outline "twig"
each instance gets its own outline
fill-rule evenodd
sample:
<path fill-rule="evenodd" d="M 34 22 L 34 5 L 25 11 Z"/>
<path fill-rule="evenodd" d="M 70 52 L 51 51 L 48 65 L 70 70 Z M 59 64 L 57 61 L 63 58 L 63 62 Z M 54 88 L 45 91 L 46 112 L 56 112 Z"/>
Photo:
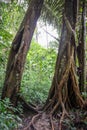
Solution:
<path fill-rule="evenodd" d="M 52 37 L 59 42 L 61 40 L 57 38 L 44 29 L 43 30 Z"/>

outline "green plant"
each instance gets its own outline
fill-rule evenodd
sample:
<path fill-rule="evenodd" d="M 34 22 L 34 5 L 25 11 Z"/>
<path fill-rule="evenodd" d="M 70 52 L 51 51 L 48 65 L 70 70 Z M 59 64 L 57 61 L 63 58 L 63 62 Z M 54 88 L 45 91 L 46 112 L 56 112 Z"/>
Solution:
<path fill-rule="evenodd" d="M 31 47 L 27 56 L 27 58 L 24 72 L 21 86 L 21 90 L 22 94 L 28 102 L 29 101 L 30 101 L 34 103 L 42 103 L 46 100 L 51 83 L 54 71 L 56 57 L 56 53 L 53 49 L 49 48 L 51 49 L 46 49 L 42 47 L 38 44 L 33 41 L 32 42 Z"/>
<path fill-rule="evenodd" d="M 18 116 L 15 114 L 14 113 L 20 110 L 17 109 L 19 108 L 14 108 L 11 103 L 10 103 L 8 98 L 4 99 L 6 100 L 1 100 L 0 103 L 0 129 L 3 130 L 14 130 L 12 129 L 17 128 L 19 123 L 22 122 L 22 121 L 19 116 Z"/>

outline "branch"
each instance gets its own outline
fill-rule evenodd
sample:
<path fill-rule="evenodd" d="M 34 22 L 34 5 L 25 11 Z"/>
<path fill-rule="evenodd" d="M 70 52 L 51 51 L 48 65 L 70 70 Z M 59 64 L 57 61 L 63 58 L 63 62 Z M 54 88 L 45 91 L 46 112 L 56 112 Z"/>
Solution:
<path fill-rule="evenodd" d="M 43 30 L 52 37 L 59 42 L 61 40 L 57 38 L 44 29 Z"/>

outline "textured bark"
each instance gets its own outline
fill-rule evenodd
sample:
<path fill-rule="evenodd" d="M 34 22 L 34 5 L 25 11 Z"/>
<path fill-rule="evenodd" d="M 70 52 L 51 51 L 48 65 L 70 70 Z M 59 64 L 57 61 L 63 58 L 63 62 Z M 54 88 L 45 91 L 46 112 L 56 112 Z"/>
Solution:
<path fill-rule="evenodd" d="M 77 54 L 78 58 L 79 66 L 78 70 L 79 80 L 79 84 L 80 90 L 82 93 L 85 89 L 86 91 L 86 84 L 85 86 L 86 80 L 86 73 L 85 69 L 86 71 L 85 66 L 86 61 L 85 58 L 85 54 L 86 44 L 85 40 L 86 32 L 86 26 L 85 19 L 86 15 L 85 12 L 86 14 L 85 0 L 81 2 L 82 8 L 82 14 L 81 23 L 79 31 L 79 41 L 77 49 L 77 52 L 78 56 Z"/>
<path fill-rule="evenodd" d="M 4 99 L 6 97 L 10 98 L 11 102 L 15 105 L 16 105 L 19 91 L 20 89 L 20 87 L 22 76 L 23 71 L 26 57 L 28 51 L 30 46 L 31 41 L 36 25 L 38 19 L 40 15 L 41 10 L 43 3 L 44 0 L 31 0 L 30 5 L 29 3 L 29 7 L 22 22 L 18 32 L 16 36 L 13 41 L 11 49 L 9 56 L 7 67 L 6 75 L 4 83 L 4 85 L 2 93 L 2 99 Z"/>
<path fill-rule="evenodd" d="M 78 4 L 78 0 L 65 0 L 65 12 L 63 20 L 63 26 L 62 31 L 61 38 L 60 42 L 58 55 L 56 63 L 54 76 L 51 88 L 49 92 L 49 95 L 45 105 L 44 108 L 46 111 L 50 111 L 51 115 L 52 114 L 56 113 L 60 108 L 61 110 L 62 108 L 63 112 L 60 122 L 61 122 L 65 114 L 67 114 L 66 110 L 70 109 L 69 108 L 78 106 L 82 107 L 84 103 L 84 102 L 80 94 L 78 83 L 76 75 L 75 64 L 75 53 L 76 49 L 75 40 L 75 30 L 77 14 Z"/>

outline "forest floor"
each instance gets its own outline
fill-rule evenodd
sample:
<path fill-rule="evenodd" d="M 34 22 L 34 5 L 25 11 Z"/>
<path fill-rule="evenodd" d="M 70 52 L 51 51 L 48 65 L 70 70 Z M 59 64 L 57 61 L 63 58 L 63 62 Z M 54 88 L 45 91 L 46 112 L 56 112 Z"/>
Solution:
<path fill-rule="evenodd" d="M 57 113 L 55 117 L 51 117 L 51 116 L 44 112 L 40 112 L 37 114 L 36 114 L 26 111 L 23 118 L 21 119 L 23 120 L 22 124 L 19 124 L 19 128 L 16 130 L 59 130 L 60 120 L 62 114 L 60 111 L 58 114 Z M 68 112 L 69 116 L 70 117 L 65 117 L 63 121 L 62 122 L 61 126 L 62 126 L 61 130 L 87 130 L 87 111 L 85 110 L 77 109 L 79 110 L 75 110 Z"/>

